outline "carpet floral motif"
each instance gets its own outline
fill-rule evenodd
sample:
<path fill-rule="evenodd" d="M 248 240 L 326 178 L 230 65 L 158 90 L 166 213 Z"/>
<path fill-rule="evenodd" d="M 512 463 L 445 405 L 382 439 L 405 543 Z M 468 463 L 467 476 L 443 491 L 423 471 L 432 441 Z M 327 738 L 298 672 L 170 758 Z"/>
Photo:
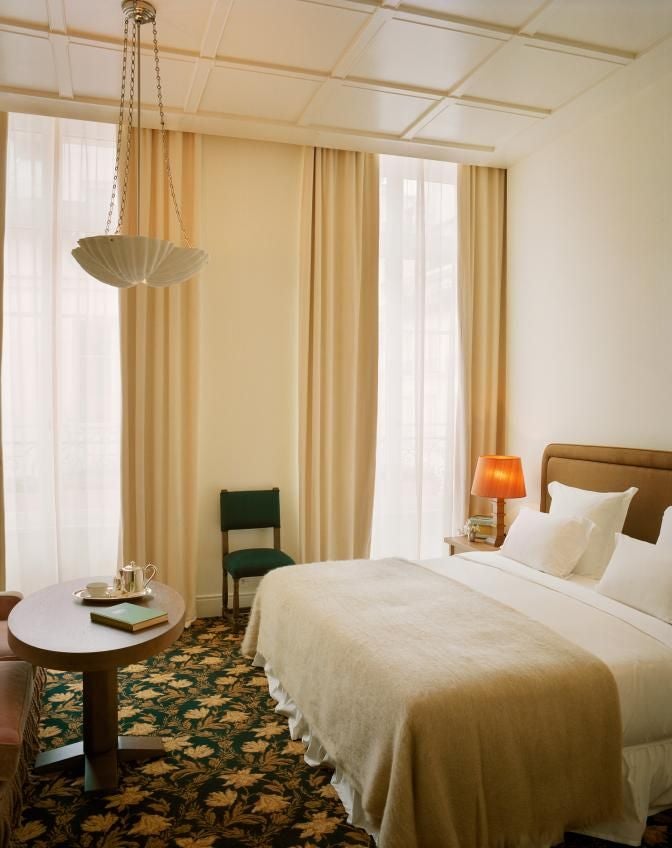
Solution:
<path fill-rule="evenodd" d="M 275 714 L 264 675 L 239 654 L 240 639 L 219 619 L 207 619 L 196 622 L 171 649 L 154 658 L 119 670 L 119 722 L 121 734 L 162 736 L 167 754 L 162 759 L 121 765 L 119 789 L 105 794 L 83 795 L 83 775 L 75 769 L 31 776 L 21 820 L 13 835 L 12 848 L 241 848 L 371 848 L 375 845 L 366 833 L 347 824 L 345 813 L 329 782 L 330 771 L 308 767 L 303 760 L 303 744 L 290 739 L 285 719 Z M 55 747 L 81 739 L 81 675 L 50 671 L 43 699 L 41 734 L 43 748 Z M 672 814 L 664 813 L 650 819 L 645 846 L 672 846 Z M 568 834 L 564 848 L 597 848 L 614 844 Z"/>

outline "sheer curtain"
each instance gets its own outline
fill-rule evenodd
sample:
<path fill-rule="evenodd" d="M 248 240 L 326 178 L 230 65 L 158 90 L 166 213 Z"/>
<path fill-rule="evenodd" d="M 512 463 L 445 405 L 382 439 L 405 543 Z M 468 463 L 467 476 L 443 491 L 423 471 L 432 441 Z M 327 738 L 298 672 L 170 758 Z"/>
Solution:
<path fill-rule="evenodd" d="M 2 392 L 2 436 L 4 471 L 7 587 L 28 593 L 54 582 L 97 574 L 112 575 L 117 563 L 120 517 L 120 393 L 118 291 L 86 276 L 69 254 L 78 237 L 99 233 L 104 225 L 114 166 L 115 126 L 26 115 L 10 114 L 7 166 Z"/>
<path fill-rule="evenodd" d="M 388 156 L 380 156 L 379 400 L 372 547 L 372 556 L 432 557 L 443 554 L 443 536 L 453 534 L 464 522 L 466 456 L 463 369 L 459 340 L 457 282 L 457 167 L 449 163 Z"/>

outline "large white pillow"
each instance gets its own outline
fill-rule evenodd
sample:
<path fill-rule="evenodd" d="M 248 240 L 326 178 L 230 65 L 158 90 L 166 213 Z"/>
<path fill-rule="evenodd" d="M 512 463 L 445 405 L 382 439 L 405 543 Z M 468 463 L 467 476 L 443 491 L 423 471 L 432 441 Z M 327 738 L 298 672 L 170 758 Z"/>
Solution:
<path fill-rule="evenodd" d="M 549 514 L 559 517 L 583 517 L 593 522 L 596 526 L 586 550 L 577 563 L 575 573 L 597 579 L 601 577 L 610 559 L 615 547 L 615 534 L 621 532 L 631 500 L 639 489 L 632 487 L 623 492 L 595 492 L 576 488 L 554 481 L 547 486 L 552 499 Z"/>
<path fill-rule="evenodd" d="M 657 544 L 666 545 L 672 547 L 672 506 L 670 506 L 664 512 Z"/>
<path fill-rule="evenodd" d="M 672 546 L 656 545 L 629 537 L 619 533 L 616 538 L 616 544 L 614 552 L 602 578 L 596 587 L 597 591 L 609 597 L 670 623 L 672 623 Z"/>
<path fill-rule="evenodd" d="M 585 518 L 559 517 L 525 508 L 523 508 L 510 527 L 501 550 L 501 554 L 536 569 L 560 577 L 565 577 L 572 572 L 579 558 L 587 548 L 594 526 L 593 522 Z"/>

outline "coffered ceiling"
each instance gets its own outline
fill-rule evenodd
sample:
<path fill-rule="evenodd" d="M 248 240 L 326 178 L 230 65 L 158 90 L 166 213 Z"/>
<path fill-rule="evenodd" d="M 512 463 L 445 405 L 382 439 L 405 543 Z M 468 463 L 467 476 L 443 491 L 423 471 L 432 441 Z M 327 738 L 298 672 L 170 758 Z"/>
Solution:
<path fill-rule="evenodd" d="M 398 153 L 486 164 L 508 165 L 546 140 L 658 75 L 672 72 L 672 0 L 322 0 L 155 0 L 167 118 L 170 127 L 224 135 Z M 115 121 L 120 83 L 122 19 L 120 0 L 0 0 L 0 109 Z M 156 126 L 150 27 L 144 26 L 143 35 L 143 122 Z"/>

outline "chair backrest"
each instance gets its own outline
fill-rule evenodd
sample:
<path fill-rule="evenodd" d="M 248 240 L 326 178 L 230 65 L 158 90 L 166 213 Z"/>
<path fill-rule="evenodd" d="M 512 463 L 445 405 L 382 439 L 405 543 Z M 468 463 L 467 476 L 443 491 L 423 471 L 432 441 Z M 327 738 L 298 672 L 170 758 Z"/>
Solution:
<path fill-rule="evenodd" d="M 220 493 L 220 513 L 221 529 L 223 533 L 233 530 L 268 528 L 280 529 L 280 517 L 279 490 L 277 487 L 269 490 L 230 491 L 224 489 Z"/>
<path fill-rule="evenodd" d="M 236 491 L 220 490 L 220 518 L 222 535 L 223 553 L 228 553 L 228 530 L 236 530 L 273 528 L 273 545 L 275 549 L 280 550 L 280 520 L 279 487 L 268 490 L 258 490 Z"/>

